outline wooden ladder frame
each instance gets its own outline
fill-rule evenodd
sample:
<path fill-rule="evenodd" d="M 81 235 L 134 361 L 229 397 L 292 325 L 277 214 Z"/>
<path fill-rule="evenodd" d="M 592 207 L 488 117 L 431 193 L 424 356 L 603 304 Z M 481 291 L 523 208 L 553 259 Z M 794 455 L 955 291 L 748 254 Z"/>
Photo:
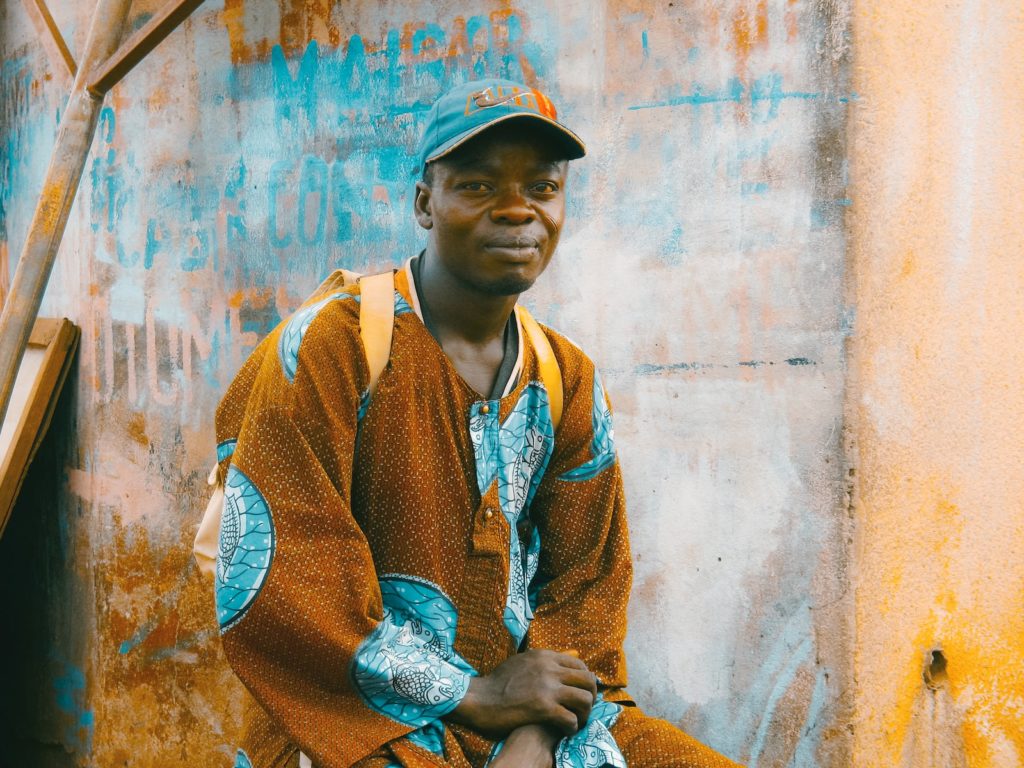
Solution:
<path fill-rule="evenodd" d="M 143 26 L 121 42 L 132 0 L 97 0 L 81 62 L 76 63 L 44 0 L 23 0 L 60 81 L 72 81 L 70 94 L 36 208 L 0 318 L 0 425 L 4 421 L 20 364 L 30 337 L 86 163 L 105 96 L 136 65 L 188 17 L 204 0 L 172 0 Z"/>

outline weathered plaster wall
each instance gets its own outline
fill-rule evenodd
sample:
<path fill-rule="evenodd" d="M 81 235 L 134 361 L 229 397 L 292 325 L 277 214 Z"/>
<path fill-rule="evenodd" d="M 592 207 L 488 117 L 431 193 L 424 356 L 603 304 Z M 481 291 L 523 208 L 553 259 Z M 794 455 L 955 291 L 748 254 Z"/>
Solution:
<path fill-rule="evenodd" d="M 1019 766 L 1024 764 L 1024 617 L 1024 592 L 1024 467 L 1021 328 L 1024 324 L 1024 99 L 1024 9 L 1019 2 L 984 0 L 937 3 L 865 0 L 856 4 L 854 87 L 860 96 L 852 120 L 851 288 L 856 292 L 857 316 L 850 349 L 849 424 L 856 470 L 854 514 L 857 520 L 855 765 L 868 766 Z M 947 665 L 929 688 L 924 678 L 934 650 L 940 651 Z"/>
<path fill-rule="evenodd" d="M 17 631 L 0 636 L 3 724 L 18 760 L 43 765 L 227 765 L 237 714 L 214 632 L 210 596 L 190 561 L 189 546 L 203 504 L 216 398 L 253 345 L 334 265 L 362 269 L 403 259 L 421 242 L 410 213 L 411 152 L 426 107 L 446 85 L 480 74 L 509 75 L 543 87 L 588 141 L 592 154 L 574 170 L 570 221 L 556 263 L 528 300 L 538 316 L 574 336 L 600 364 L 617 409 L 617 438 L 627 477 L 637 574 L 629 642 L 634 692 L 642 704 L 752 767 L 848 764 L 849 615 L 842 443 L 846 176 L 845 122 L 850 105 L 847 2 L 839 0 L 723 0 L 703 2 L 370 2 L 210 1 L 114 91 L 104 112 L 44 309 L 73 317 L 84 329 L 77 377 L 0 550 L 1 598 Z M 0 247 L 12 259 L 20 252 L 63 99 L 19 4 L 0 9 L 3 57 Z M 88 25 L 86 4 L 53 3 L 76 52 Z"/>

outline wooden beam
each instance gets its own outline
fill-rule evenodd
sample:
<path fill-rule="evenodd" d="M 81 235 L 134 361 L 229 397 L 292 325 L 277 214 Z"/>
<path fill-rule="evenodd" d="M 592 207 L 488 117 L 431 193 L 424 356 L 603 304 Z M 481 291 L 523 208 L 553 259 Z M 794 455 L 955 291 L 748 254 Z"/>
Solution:
<path fill-rule="evenodd" d="M 124 41 L 115 53 L 100 65 L 90 77 L 89 91 L 98 97 L 104 95 L 189 16 L 204 0 L 171 0 L 141 28 Z"/>
<path fill-rule="evenodd" d="M 103 100 L 88 91 L 84 74 L 109 57 L 119 44 L 132 0 L 98 0 L 77 76 L 63 113 L 52 156 L 44 178 L 39 200 L 17 266 L 10 290 L 0 314 L 0 424 L 7 411 L 20 363 L 42 300 L 90 149 Z"/>
<path fill-rule="evenodd" d="M 59 80 L 70 86 L 77 73 L 77 66 L 71 53 L 44 0 L 23 0 L 23 4 L 31 19 L 42 42 L 44 48 Z"/>

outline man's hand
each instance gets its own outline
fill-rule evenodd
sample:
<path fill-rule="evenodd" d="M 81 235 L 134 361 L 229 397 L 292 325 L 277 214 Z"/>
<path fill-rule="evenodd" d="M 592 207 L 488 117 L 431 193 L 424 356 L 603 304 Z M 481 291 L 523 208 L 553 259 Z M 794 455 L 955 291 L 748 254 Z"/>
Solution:
<path fill-rule="evenodd" d="M 560 737 L 548 728 L 537 725 L 529 725 L 520 727 L 511 732 L 497 758 L 489 764 L 489 768 L 553 768 L 553 754 Z"/>
<path fill-rule="evenodd" d="M 587 721 L 597 694 L 596 678 L 581 660 L 571 655 L 548 650 L 529 650 L 506 659 L 489 675 L 472 678 L 467 694 L 460 704 L 448 717 L 454 721 L 465 724 L 487 736 L 501 738 L 520 726 L 545 725 L 566 736 L 576 733 Z"/>

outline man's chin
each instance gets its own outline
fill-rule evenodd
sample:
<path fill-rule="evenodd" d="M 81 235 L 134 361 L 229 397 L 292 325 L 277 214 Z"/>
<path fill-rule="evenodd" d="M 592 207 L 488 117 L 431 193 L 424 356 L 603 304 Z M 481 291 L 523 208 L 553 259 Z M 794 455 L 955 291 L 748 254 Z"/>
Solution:
<path fill-rule="evenodd" d="M 508 276 L 499 278 L 477 286 L 484 292 L 496 296 L 511 296 L 520 294 L 531 288 L 536 279 L 513 275 Z"/>

